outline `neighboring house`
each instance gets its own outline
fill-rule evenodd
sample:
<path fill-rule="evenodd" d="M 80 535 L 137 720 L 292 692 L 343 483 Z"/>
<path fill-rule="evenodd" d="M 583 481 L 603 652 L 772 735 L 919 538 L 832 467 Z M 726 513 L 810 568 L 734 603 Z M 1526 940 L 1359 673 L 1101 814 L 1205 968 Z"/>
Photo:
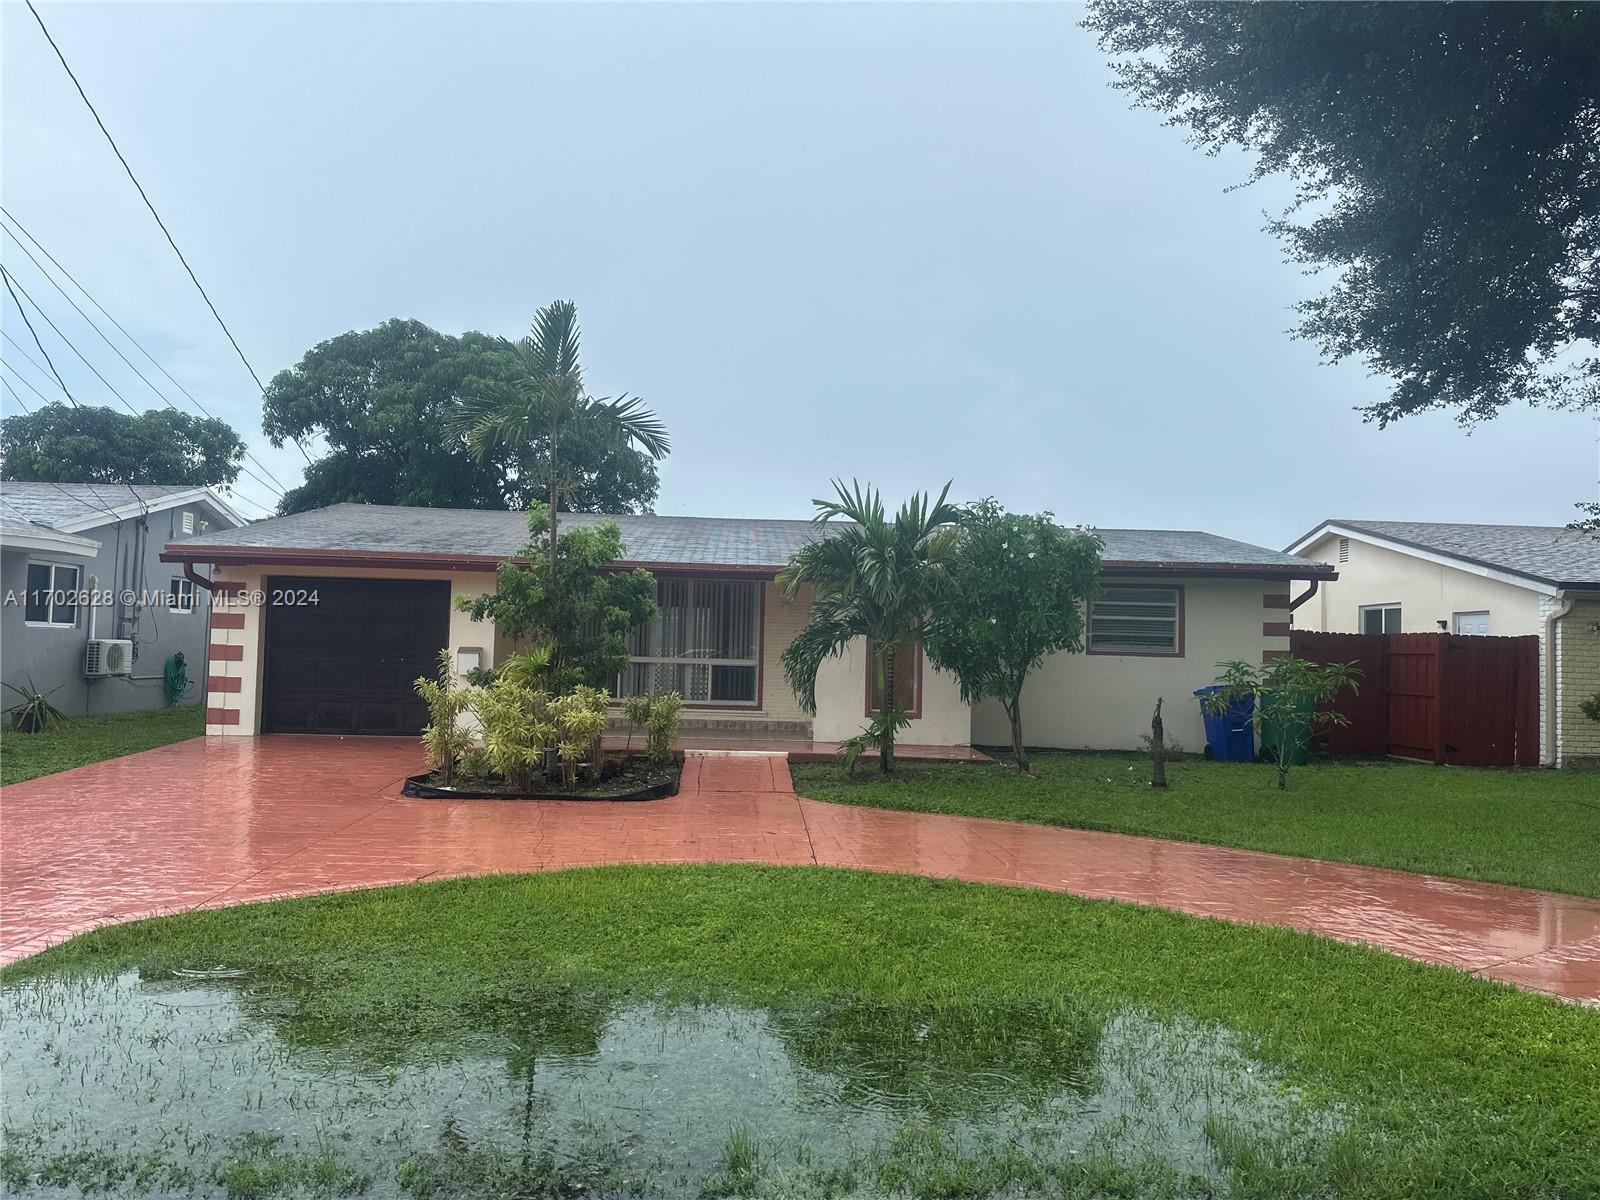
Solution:
<path fill-rule="evenodd" d="M 1288 552 L 1336 566 L 1338 579 L 1321 583 L 1315 596 L 1295 611 L 1296 627 L 1329 632 L 1406 633 L 1431 632 L 1501 636 L 1537 635 L 1541 640 L 1541 696 L 1542 760 L 1553 765 L 1600 757 L 1600 724 L 1587 720 L 1577 706 L 1600 691 L 1600 535 L 1564 527 L 1328 520 L 1294 542 Z"/>
<path fill-rule="evenodd" d="M 191 678 L 185 701 L 200 700 L 207 635 L 207 594 L 159 559 L 163 544 L 183 535 L 236 528 L 245 522 L 219 495 L 207 488 L 143 485 L 61 484 L 5 481 L 0 486 L 0 677 L 8 684 L 49 693 L 52 704 L 68 715 L 118 712 L 166 705 L 162 684 L 166 659 L 183 652 Z M 16 693 L 6 689 L 2 708 L 18 701 Z"/>
<path fill-rule="evenodd" d="M 342 504 L 173 542 L 161 557 L 168 563 L 216 564 L 207 732 L 413 733 L 426 719 L 411 682 L 435 670 L 439 649 L 450 648 L 459 672 L 500 662 L 512 647 L 459 609 L 455 602 L 494 590 L 496 565 L 515 554 L 529 538 L 523 513 Z M 1195 689 L 1214 680 L 1218 662 L 1287 652 L 1291 578 L 1334 578 L 1334 569 L 1269 550 L 1197 532 L 1103 530 L 1105 592 L 1089 613 L 1087 654 L 1057 656 L 1043 664 L 1024 696 L 1029 742 L 1048 747 L 1136 748 L 1158 695 L 1167 700 L 1167 728 L 1194 749 L 1204 741 Z M 631 638 L 632 661 L 613 689 L 619 696 L 653 688 L 678 690 L 685 698 L 684 735 L 831 742 L 859 733 L 874 704 L 863 646 L 826 662 L 818 679 L 816 715 L 805 714 L 783 676 L 781 654 L 807 616 L 808 596 L 787 599 L 774 581 L 796 550 L 820 533 L 811 521 L 563 515 L 566 525 L 615 520 L 627 547 L 623 568 L 642 567 L 657 575 L 660 614 Z M 999 704 L 964 705 L 954 681 L 917 654 L 904 700 L 914 713 L 904 743 L 947 746 L 1006 743 L 1009 731 Z"/>

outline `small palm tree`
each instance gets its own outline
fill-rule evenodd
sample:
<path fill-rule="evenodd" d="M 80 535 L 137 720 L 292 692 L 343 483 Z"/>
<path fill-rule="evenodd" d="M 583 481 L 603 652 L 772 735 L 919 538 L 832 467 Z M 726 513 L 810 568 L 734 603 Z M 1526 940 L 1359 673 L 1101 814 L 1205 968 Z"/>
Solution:
<path fill-rule="evenodd" d="M 510 382 L 491 382 L 467 399 L 455 428 L 466 437 L 469 449 L 481 459 L 497 449 L 525 450 L 542 438 L 546 441 L 545 479 L 549 498 L 550 572 L 555 573 L 558 515 L 562 495 L 576 482 L 563 475 L 560 459 L 561 437 L 581 425 L 597 426 L 610 436 L 639 448 L 658 461 L 671 450 L 665 426 L 637 397 L 599 398 L 588 396 L 583 384 L 575 303 L 560 299 L 538 310 L 528 336 L 505 345 L 517 367 L 517 377 Z"/>
<path fill-rule="evenodd" d="M 814 500 L 819 527 L 838 517 L 850 523 L 805 546 L 779 579 L 791 599 L 807 584 L 817 590 L 805 624 L 782 654 L 785 675 L 807 712 L 816 712 L 816 679 L 822 663 L 858 638 L 869 639 L 878 691 L 886 709 L 894 709 L 896 667 L 900 654 L 927 635 L 933 607 L 947 580 L 957 541 L 958 507 L 947 502 L 948 482 L 935 502 L 923 493 L 914 494 L 891 519 L 877 490 L 852 482 L 850 490 L 835 480 L 836 500 Z M 892 771 L 897 720 L 880 722 L 880 770 Z"/>

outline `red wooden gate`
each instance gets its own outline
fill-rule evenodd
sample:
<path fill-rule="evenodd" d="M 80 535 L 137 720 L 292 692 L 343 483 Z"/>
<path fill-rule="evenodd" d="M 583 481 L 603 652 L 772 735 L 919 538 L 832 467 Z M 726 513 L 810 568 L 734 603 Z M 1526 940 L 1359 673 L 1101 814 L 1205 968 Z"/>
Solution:
<path fill-rule="evenodd" d="M 1356 662 L 1362 671 L 1359 693 L 1343 693 L 1333 705 L 1350 723 L 1330 729 L 1322 738 L 1331 752 L 1339 754 L 1385 754 L 1460 765 L 1493 766 L 1538 765 L 1538 637 L 1497 637 L 1436 634 L 1355 635 L 1294 631 L 1291 636 L 1291 653 L 1318 662 Z"/>

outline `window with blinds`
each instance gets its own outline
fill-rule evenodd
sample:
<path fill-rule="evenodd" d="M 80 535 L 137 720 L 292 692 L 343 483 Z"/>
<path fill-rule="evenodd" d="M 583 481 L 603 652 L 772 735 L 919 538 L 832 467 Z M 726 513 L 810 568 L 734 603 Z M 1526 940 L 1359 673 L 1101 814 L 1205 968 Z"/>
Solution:
<path fill-rule="evenodd" d="M 677 691 L 687 703 L 753 707 L 757 702 L 760 637 L 760 584 L 755 582 L 678 579 L 658 580 L 657 614 L 651 621 L 633 630 L 628 639 L 630 663 L 619 678 L 614 694 L 623 697 L 654 691 Z"/>
<path fill-rule="evenodd" d="M 1106 587 L 1090 606 L 1087 650 L 1091 653 L 1161 655 L 1176 656 L 1182 654 L 1182 588 L 1141 586 L 1137 587 Z"/>

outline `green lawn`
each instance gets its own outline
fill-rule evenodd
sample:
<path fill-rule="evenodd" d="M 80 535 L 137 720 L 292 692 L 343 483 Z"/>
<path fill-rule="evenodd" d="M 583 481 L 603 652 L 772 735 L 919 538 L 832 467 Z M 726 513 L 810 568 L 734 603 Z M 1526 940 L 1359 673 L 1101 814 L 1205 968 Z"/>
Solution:
<path fill-rule="evenodd" d="M 1070 1005 L 1092 1043 L 1113 1013 L 1231 1028 L 1290 1098 L 1341 1114 L 1342 1130 L 1313 1149 L 1260 1146 L 1206 1130 L 1231 1173 L 1232 1195 L 1526 1200 L 1600 1195 L 1600 1013 L 1374 951 L 1280 929 L 1250 927 L 1037 891 L 824 869 L 728 866 L 599 868 L 530 876 L 480 878 L 185 914 L 92 932 L 0 972 L 0 985 L 21 997 L 42 976 L 138 970 L 146 981 L 218 963 L 252 972 L 246 990 L 284 1045 L 307 1045 L 351 1084 L 432 1060 L 465 1031 L 481 1031 L 551 984 L 621 995 L 683 997 L 773 1006 L 809 1003 L 842 1014 L 853 1004 L 918 1006 L 932 1021 L 894 1053 L 915 1059 L 924 1035 L 937 1039 L 943 1005 L 979 1016 L 971 1035 L 1003 1052 L 1007 1014 Z M 1051 1158 L 1054 1147 L 1017 1145 L 978 1164 L 925 1141 L 900 1146 L 849 1194 L 955 1198 L 1004 1190 L 1055 1196 L 1181 1194 L 1085 1174 L 1088 1165 Z M 523 1033 L 469 1033 L 476 1048 L 548 1043 L 565 1017 L 540 1005 L 522 1009 Z M 741 1175 L 738 1195 L 844 1195 L 840 1178 L 766 1188 Z M 238 1106 L 207 1112 L 186 1137 L 238 1127 Z M 756 1127 L 727 1154 L 748 1166 L 764 1131 Z M 108 1015 L 74 1025 L 69 1044 L 104 1028 Z M 469 1175 L 489 1160 L 457 1156 Z M 483 1179 L 455 1194 L 491 1194 Z M 514 1193 L 571 1196 L 575 1189 Z M 692 1115 L 697 1096 L 675 1098 Z M 129 1044 L 128 1063 L 149 1054 Z M 311 1164 L 332 1176 L 337 1161 Z"/>
<path fill-rule="evenodd" d="M 1041 752 L 1032 756 L 1034 778 L 1022 776 L 1005 764 L 903 763 L 886 779 L 866 764 L 850 779 L 834 764 L 796 764 L 792 770 L 797 791 L 818 800 L 1149 835 L 1532 887 L 1600 897 L 1600 773 L 1575 771 L 1508 771 L 1379 762 L 1315 764 L 1293 770 L 1286 792 L 1275 789 L 1273 770 L 1265 765 L 1223 764 L 1192 758 L 1168 766 L 1170 787 L 1164 794 L 1148 788 L 1148 758 L 1137 754 Z"/>
<path fill-rule="evenodd" d="M 199 704 L 188 704 L 135 713 L 69 718 L 63 727 L 39 734 L 18 733 L 5 721 L 0 729 L 0 784 L 9 784 L 203 735 L 204 726 L 203 710 Z"/>

